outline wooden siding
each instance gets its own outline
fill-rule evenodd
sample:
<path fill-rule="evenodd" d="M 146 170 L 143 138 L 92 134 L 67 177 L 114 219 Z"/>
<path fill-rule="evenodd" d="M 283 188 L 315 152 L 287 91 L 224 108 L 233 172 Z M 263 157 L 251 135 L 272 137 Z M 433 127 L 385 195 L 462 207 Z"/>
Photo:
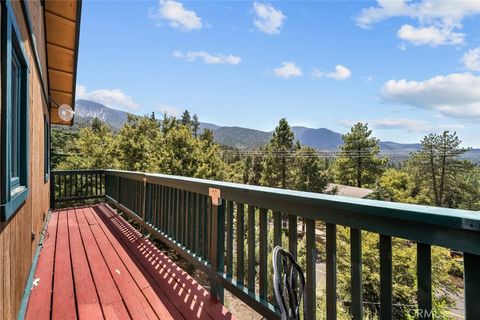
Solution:
<path fill-rule="evenodd" d="M 47 110 L 42 93 L 40 75 L 35 67 L 34 54 L 29 40 L 28 31 L 19 1 L 12 1 L 14 13 L 21 32 L 22 41 L 26 50 L 30 65 L 29 84 L 29 132 L 30 149 L 29 159 L 30 163 L 29 186 L 29 196 L 21 208 L 6 222 L 0 222 L 0 318 L 5 320 L 16 319 L 20 306 L 22 297 L 40 234 L 44 221 L 49 209 L 49 185 L 44 180 L 44 110 Z M 45 62 L 45 55 L 41 51 L 42 43 L 44 36 L 42 8 L 39 2 L 35 1 L 29 8 L 34 27 L 41 64 Z M 32 230 L 37 237 L 32 241 Z M 43 64 L 40 68 L 45 69 Z"/>

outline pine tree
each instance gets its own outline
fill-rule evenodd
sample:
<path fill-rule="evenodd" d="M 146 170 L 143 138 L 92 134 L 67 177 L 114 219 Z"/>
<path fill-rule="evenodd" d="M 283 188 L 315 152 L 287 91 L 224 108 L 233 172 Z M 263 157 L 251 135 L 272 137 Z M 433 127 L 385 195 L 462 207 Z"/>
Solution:
<path fill-rule="evenodd" d="M 291 180 L 290 170 L 292 162 L 292 155 L 295 150 L 294 135 L 286 119 L 283 118 L 279 121 L 279 125 L 276 127 L 272 138 L 266 147 L 266 155 L 264 165 L 264 170 L 262 174 L 262 184 L 273 187 L 279 187 L 285 189 L 291 186 L 290 180 Z"/>
<path fill-rule="evenodd" d="M 328 177 L 324 168 L 322 162 L 315 149 L 308 147 L 299 147 L 301 148 L 295 152 L 295 160 L 293 168 L 294 183 L 294 187 L 296 190 L 312 192 L 323 193 L 328 185 Z"/>
<path fill-rule="evenodd" d="M 370 186 L 373 185 L 384 169 L 387 160 L 378 156 L 380 151 L 378 139 L 371 137 L 372 131 L 368 129 L 368 124 L 364 124 L 359 122 L 352 127 L 349 133 L 343 135 L 342 137 L 344 144 L 340 147 L 340 151 L 332 169 L 334 175 L 337 182 L 358 187 Z"/>
<path fill-rule="evenodd" d="M 182 115 L 181 118 L 181 124 L 187 127 L 190 127 L 192 122 L 190 114 L 188 110 L 185 110 Z"/>
<path fill-rule="evenodd" d="M 423 138 L 421 142 L 421 149 L 417 152 L 413 154 L 410 162 L 411 168 L 416 168 L 419 177 L 428 187 L 432 192 L 435 206 L 441 206 L 454 207 L 455 205 L 453 200 L 456 196 L 454 190 L 456 185 L 458 185 L 458 176 L 474 165 L 471 162 L 459 159 L 459 156 L 468 151 L 468 149 L 460 147 L 461 141 L 454 132 L 445 131 L 441 134 L 431 134 Z"/>
<path fill-rule="evenodd" d="M 73 152 L 68 156 L 66 160 L 61 162 L 58 166 L 58 168 L 65 169 L 87 169 L 91 168 L 100 169 L 118 168 L 118 157 L 114 134 L 106 124 L 97 118 L 94 118 L 90 127 L 83 128 L 79 131 L 78 136 L 75 140 L 71 142 L 74 146 Z"/>
<path fill-rule="evenodd" d="M 198 132 L 200 125 L 200 123 L 197 114 L 195 114 L 193 115 L 192 126 L 192 130 L 195 138 L 197 138 Z"/>
<path fill-rule="evenodd" d="M 209 129 L 205 129 L 203 133 L 200 136 L 200 140 L 202 141 L 204 141 L 208 144 L 206 145 L 210 145 L 214 143 L 214 138 L 213 131 Z"/>

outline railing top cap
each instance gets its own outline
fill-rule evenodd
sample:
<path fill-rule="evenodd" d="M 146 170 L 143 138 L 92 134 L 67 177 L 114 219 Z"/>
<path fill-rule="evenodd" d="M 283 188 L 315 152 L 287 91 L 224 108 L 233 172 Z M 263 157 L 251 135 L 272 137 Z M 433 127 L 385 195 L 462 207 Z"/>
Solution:
<path fill-rule="evenodd" d="M 208 195 L 208 188 L 217 188 L 222 190 L 222 195 L 235 193 L 277 201 L 284 203 L 309 205 L 314 207 L 318 206 L 318 210 L 327 210 L 360 213 L 372 216 L 380 216 L 449 227 L 468 230 L 480 231 L 480 212 L 429 206 L 409 204 L 354 198 L 341 196 L 265 187 L 218 181 L 187 177 L 153 173 L 136 172 L 119 170 L 104 170 L 105 172 L 117 175 L 127 176 L 152 183 L 170 182 L 185 183 L 186 190 L 189 186 L 205 188 L 203 194 Z M 292 213 L 302 216 L 301 212 Z"/>

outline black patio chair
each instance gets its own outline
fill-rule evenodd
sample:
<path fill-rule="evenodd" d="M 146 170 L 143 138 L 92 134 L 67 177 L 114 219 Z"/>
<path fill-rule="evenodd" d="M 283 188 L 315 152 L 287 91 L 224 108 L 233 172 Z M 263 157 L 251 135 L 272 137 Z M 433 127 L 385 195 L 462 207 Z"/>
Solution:
<path fill-rule="evenodd" d="M 273 282 L 275 295 L 281 314 L 281 320 L 300 320 L 300 307 L 302 304 L 302 299 L 304 294 L 305 278 L 302 270 L 292 255 L 279 246 L 276 246 L 273 250 L 272 258 L 274 275 L 273 278 Z"/>

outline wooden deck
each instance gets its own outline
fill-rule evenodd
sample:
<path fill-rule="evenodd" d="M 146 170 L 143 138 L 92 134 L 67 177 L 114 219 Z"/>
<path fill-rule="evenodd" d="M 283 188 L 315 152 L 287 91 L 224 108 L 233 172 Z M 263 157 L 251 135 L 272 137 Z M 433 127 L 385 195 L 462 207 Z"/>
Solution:
<path fill-rule="evenodd" d="M 129 224 L 105 205 L 69 209 L 53 212 L 48 225 L 48 229 L 35 274 L 35 284 L 31 292 L 26 315 L 27 319 L 143 319 L 235 319 L 221 304 L 211 299 L 208 292 Z"/>

